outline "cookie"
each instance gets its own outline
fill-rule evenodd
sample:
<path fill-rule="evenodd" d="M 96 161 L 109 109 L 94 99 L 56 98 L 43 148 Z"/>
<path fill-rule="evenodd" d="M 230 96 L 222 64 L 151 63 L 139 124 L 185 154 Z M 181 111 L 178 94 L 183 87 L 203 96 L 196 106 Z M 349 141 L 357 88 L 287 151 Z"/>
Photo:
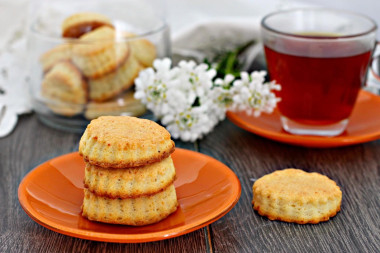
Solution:
<path fill-rule="evenodd" d="M 72 60 L 86 77 L 90 79 L 95 79 L 103 76 L 116 70 L 121 64 L 125 62 L 129 54 L 129 49 L 126 43 L 116 41 L 116 35 L 114 29 L 104 26 L 85 34 L 79 38 L 79 42 L 74 45 L 73 48 Z"/>
<path fill-rule="evenodd" d="M 58 46 L 57 46 L 52 49 L 49 50 L 42 55 L 40 59 L 40 62 L 42 66 L 43 70 L 44 73 L 48 72 L 55 64 L 61 61 L 63 61 L 70 60 L 71 56 L 71 44 L 63 44 Z"/>
<path fill-rule="evenodd" d="M 89 79 L 89 95 L 90 99 L 97 102 L 101 102 L 109 99 L 115 96 L 125 90 L 129 89 L 134 83 L 135 78 L 137 77 L 141 69 L 139 64 L 133 55 L 129 55 L 125 62 L 118 68 L 114 71 L 99 78 L 95 79 Z"/>
<path fill-rule="evenodd" d="M 86 164 L 84 184 L 86 188 L 87 188 L 98 196 L 102 196 L 110 198 L 133 198 L 151 195 L 162 191 L 172 184 L 175 178 L 176 174 L 173 162 L 170 156 L 169 157 L 161 161 L 146 166 L 133 168 L 122 168 L 118 169 L 114 168 L 104 168 L 89 164 L 89 163 Z"/>
<path fill-rule="evenodd" d="M 253 207 L 260 215 L 268 217 L 271 220 L 277 220 L 302 224 L 309 223 L 315 224 L 324 221 L 328 220 L 340 211 L 342 196 L 342 192 L 335 182 L 327 177 L 318 173 L 308 173 L 298 169 L 284 169 L 264 176 L 256 181 L 253 186 Z"/>
<path fill-rule="evenodd" d="M 69 61 L 63 61 L 56 64 L 44 77 L 41 87 L 41 94 L 46 100 L 47 106 L 55 113 L 66 116 L 73 116 L 83 111 L 85 103 L 87 102 L 87 84 L 84 80 L 79 70 Z"/>
<path fill-rule="evenodd" d="M 134 56 L 143 67 L 150 67 L 153 65 L 153 61 L 156 59 L 157 55 L 156 48 L 154 44 L 148 40 L 146 39 L 137 38 L 129 41 L 128 43 L 133 56 Z M 122 32 L 125 37 L 132 37 L 130 38 L 136 37 L 136 34 L 126 32 Z"/>
<path fill-rule="evenodd" d="M 178 205 L 175 188 L 172 183 L 167 188 L 160 192 L 153 195 L 145 196 L 137 198 L 113 199 L 96 195 L 87 189 L 84 190 L 84 199 L 82 207 L 82 215 L 90 220 L 108 223 L 138 226 L 146 225 L 158 222 L 165 218 L 172 213 L 176 211 Z"/>
<path fill-rule="evenodd" d="M 138 100 L 134 98 L 134 90 L 129 90 L 121 94 L 111 100 L 104 102 L 98 102 L 92 101 L 88 103 L 84 114 L 85 118 L 90 120 L 95 119 L 101 116 L 116 116 L 120 115 L 135 116 L 140 116 L 146 112 L 146 107 Z"/>
<path fill-rule="evenodd" d="M 160 161 L 167 157 L 174 151 L 175 147 L 170 135 L 166 129 L 154 122 L 149 120 L 126 116 L 103 116 L 91 121 L 87 127 L 80 141 L 79 148 L 79 154 L 83 156 L 84 160 L 91 164 L 106 168 L 125 168 L 143 166 Z"/>
<path fill-rule="evenodd" d="M 69 38 L 78 38 L 84 34 L 96 29 L 97 28 L 103 26 L 113 27 L 111 20 L 107 17 L 101 14 L 97 13 L 85 12 L 81 12 L 83 13 L 78 13 L 68 17 L 63 21 L 62 28 L 62 37 Z"/>

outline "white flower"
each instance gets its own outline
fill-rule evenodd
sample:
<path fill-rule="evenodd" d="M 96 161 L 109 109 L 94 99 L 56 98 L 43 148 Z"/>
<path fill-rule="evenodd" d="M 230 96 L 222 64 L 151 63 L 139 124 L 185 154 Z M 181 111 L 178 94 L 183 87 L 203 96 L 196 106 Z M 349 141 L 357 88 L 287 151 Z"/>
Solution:
<path fill-rule="evenodd" d="M 231 91 L 232 81 L 234 81 L 235 77 L 231 74 L 227 74 L 223 80 L 219 78 L 215 80 L 213 90 L 212 88 L 214 102 L 220 106 L 226 108 L 230 106 L 233 101 L 233 99 Z"/>
<path fill-rule="evenodd" d="M 216 79 L 214 83 L 214 86 L 210 92 L 210 95 L 208 100 L 210 104 L 211 105 L 209 105 L 212 117 L 213 117 L 218 121 L 222 120 L 225 118 L 225 114 L 228 108 L 232 105 L 233 101 L 233 94 L 232 94 L 230 89 L 232 85 L 232 81 L 236 78 L 233 75 L 227 74 L 224 79 L 219 79 L 221 78 Z"/>
<path fill-rule="evenodd" d="M 198 139 L 203 137 L 203 136 L 211 131 L 218 121 L 211 120 L 207 112 L 207 108 L 203 106 L 198 106 L 196 107 L 191 107 L 187 110 L 178 114 L 174 115 L 168 115 L 162 118 L 162 123 L 167 126 L 168 131 L 172 134 L 173 138 L 179 138 L 184 141 L 191 141 L 193 142 Z"/>
<path fill-rule="evenodd" d="M 282 86 L 275 84 L 275 82 L 264 83 L 265 79 L 266 71 L 260 71 L 258 72 L 254 72 L 249 75 L 248 73 L 244 72 L 241 73 L 241 79 L 233 82 L 233 87 L 231 88 L 231 92 L 233 95 L 233 102 L 230 108 L 233 111 L 245 111 L 249 115 L 260 116 L 262 112 L 269 113 L 273 112 L 276 105 L 279 100 L 272 91 L 276 90 L 280 90 Z"/>
<path fill-rule="evenodd" d="M 266 72 L 262 71 L 249 74 L 245 72 L 241 72 L 241 79 L 235 80 L 234 76 L 230 75 L 226 75 L 224 79 L 219 78 L 212 82 L 217 72 L 204 64 L 197 65 L 192 61 L 181 61 L 177 67 L 172 68 L 170 59 L 165 58 L 161 60 L 155 60 L 153 64 L 154 68 L 150 68 L 143 70 L 135 80 L 135 88 L 136 86 L 135 98 L 141 100 L 167 128 L 175 139 L 179 138 L 184 141 L 194 141 L 201 138 L 210 132 L 217 125 L 219 121 L 225 118 L 226 110 L 245 110 L 249 114 L 253 114 L 257 117 L 262 112 L 271 112 L 275 107 L 279 100 L 272 91 L 280 89 L 280 86 L 272 82 L 268 83 L 264 83 Z"/>
<path fill-rule="evenodd" d="M 211 88 L 213 84 L 212 80 L 216 74 L 216 72 L 214 69 L 208 70 L 208 66 L 205 64 L 196 65 L 195 61 L 180 61 L 177 68 L 178 74 L 178 80 L 181 85 L 182 91 L 186 93 L 188 98 L 188 103 L 193 104 L 197 98 L 202 98 L 207 95 Z"/>
<path fill-rule="evenodd" d="M 158 117 L 160 117 L 165 114 L 169 111 L 171 107 L 168 103 L 168 92 L 171 86 L 175 86 L 177 82 L 176 77 L 177 74 L 175 69 L 171 69 L 171 60 L 166 58 L 162 60 L 155 60 L 153 64 L 155 70 L 148 68 L 140 72 L 138 78 L 135 79 L 135 83 L 136 91 L 134 97 L 140 100 Z M 169 91 L 169 95 L 172 95 Z"/>

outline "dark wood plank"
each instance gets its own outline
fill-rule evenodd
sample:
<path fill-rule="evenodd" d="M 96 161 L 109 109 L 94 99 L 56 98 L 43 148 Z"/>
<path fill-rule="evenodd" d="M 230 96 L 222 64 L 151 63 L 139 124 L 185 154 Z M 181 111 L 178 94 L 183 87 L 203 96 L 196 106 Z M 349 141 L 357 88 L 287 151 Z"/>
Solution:
<path fill-rule="evenodd" d="M 17 194 L 18 185 L 22 179 L 32 168 L 45 161 L 54 157 L 77 150 L 80 135 L 66 133 L 46 127 L 37 120 L 35 114 L 22 117 L 15 131 L 9 136 L 0 140 L 0 252 L 105 252 L 207 252 L 207 239 L 205 230 L 201 229 L 180 237 L 157 242 L 133 244 L 122 244 L 97 242 L 69 237 L 49 230 L 39 225 L 27 216 L 19 204 Z M 188 144 L 177 142 L 176 146 L 190 149 L 194 149 L 194 144 Z"/>
<path fill-rule="evenodd" d="M 199 144 L 200 152 L 210 155 L 223 162 L 233 169 L 241 181 L 242 189 L 241 199 L 231 212 L 221 219 L 211 225 L 211 235 L 215 252 L 356 252 L 380 252 L 380 141 L 349 147 L 333 149 L 311 149 L 291 146 L 270 141 L 240 129 L 228 121 L 224 121 L 208 136 Z M 342 211 L 332 220 L 316 225 L 300 225 L 268 220 L 254 212 L 251 205 L 252 195 L 252 180 L 260 177 L 275 170 L 281 169 L 293 167 L 322 173 L 336 181 L 343 191 Z"/>

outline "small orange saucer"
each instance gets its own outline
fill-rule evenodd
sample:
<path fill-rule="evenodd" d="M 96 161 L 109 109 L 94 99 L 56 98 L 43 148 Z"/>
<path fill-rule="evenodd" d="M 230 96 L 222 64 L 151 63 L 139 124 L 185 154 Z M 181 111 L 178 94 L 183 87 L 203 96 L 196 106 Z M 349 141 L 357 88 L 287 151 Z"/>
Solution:
<path fill-rule="evenodd" d="M 362 90 L 359 93 L 358 99 L 351 115 L 349 123 L 345 132 L 338 136 L 334 137 L 305 136 L 293 135 L 286 132 L 282 129 L 279 112 L 276 110 L 271 114 L 263 114 L 259 117 L 250 116 L 243 112 L 236 113 L 232 112 L 227 112 L 227 117 L 236 125 L 246 130 L 266 138 L 281 142 L 299 146 L 323 148 L 345 146 L 372 141 L 380 138 L 380 96 L 375 95 L 366 91 Z"/>
<path fill-rule="evenodd" d="M 176 168 L 177 178 L 174 183 L 176 189 L 179 205 L 177 211 L 159 223 L 138 227 L 102 223 L 90 221 L 80 215 L 83 196 L 83 183 L 85 163 L 78 153 L 71 153 L 50 160 L 40 165 L 27 174 L 20 184 L 18 191 L 19 201 L 24 210 L 33 220 L 51 230 L 67 235 L 84 239 L 109 242 L 132 243 L 162 240 L 182 235 L 203 227 L 219 219 L 231 210 L 239 200 L 241 192 L 240 182 L 232 170 L 220 162 L 208 156 L 192 151 L 177 148 L 172 156 Z"/>

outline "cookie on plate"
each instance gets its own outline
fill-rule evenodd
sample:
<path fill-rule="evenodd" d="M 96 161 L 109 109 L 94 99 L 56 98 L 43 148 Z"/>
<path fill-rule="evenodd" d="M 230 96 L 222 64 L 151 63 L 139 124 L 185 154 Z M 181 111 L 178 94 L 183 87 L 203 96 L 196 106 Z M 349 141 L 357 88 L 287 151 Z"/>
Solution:
<path fill-rule="evenodd" d="M 173 162 L 170 156 L 161 161 L 146 166 L 133 168 L 122 168 L 118 169 L 114 168 L 104 168 L 87 163 L 86 166 L 84 183 L 85 187 L 98 196 L 101 196 L 111 198 L 135 198 L 155 194 L 162 191 L 172 184 L 175 178 L 176 174 Z"/>
<path fill-rule="evenodd" d="M 101 14 L 97 13 L 85 12 L 81 12 L 70 16 L 63 21 L 62 26 L 62 37 L 69 38 L 78 38 L 84 34 L 96 29 L 97 28 L 103 26 L 113 27 L 111 20 L 107 17 Z"/>
<path fill-rule="evenodd" d="M 66 116 L 73 116 L 83 111 L 84 105 L 87 101 L 87 85 L 80 72 L 70 61 L 63 61 L 56 64 L 44 77 L 41 87 L 41 94 L 46 100 L 47 106 L 55 113 Z"/>
<path fill-rule="evenodd" d="M 171 184 L 165 189 L 155 194 L 136 198 L 118 199 L 120 198 L 113 199 L 96 195 L 87 189 L 84 190 L 84 199 L 82 207 L 82 215 L 90 220 L 98 221 L 108 223 L 140 226 L 155 223 L 165 218 L 176 210 L 178 205 L 175 188 L 173 184 Z"/>
<path fill-rule="evenodd" d="M 329 219 L 337 214 L 340 210 L 342 196 L 342 192 L 335 182 L 327 177 L 318 173 L 308 173 L 298 169 L 287 169 L 280 170 L 264 176 L 256 181 L 253 186 L 253 207 L 260 215 L 268 217 L 271 220 L 277 220 L 302 224 L 309 223 L 315 224 Z"/>
<path fill-rule="evenodd" d="M 174 151 L 175 147 L 170 135 L 168 131 L 163 127 L 154 122 L 149 120 L 126 116 L 103 116 L 91 121 L 87 127 L 80 141 L 79 148 L 79 152 L 83 157 L 86 162 L 105 168 L 126 168 L 142 166 L 158 162 L 166 158 Z"/>
<path fill-rule="evenodd" d="M 104 26 L 85 34 L 79 38 L 79 42 L 74 45 L 72 59 L 75 64 L 87 78 L 94 79 L 101 77 L 116 70 L 121 64 L 125 62 L 129 54 L 129 49 L 127 44 L 123 42 L 116 42 L 116 35 L 114 29 Z"/>

